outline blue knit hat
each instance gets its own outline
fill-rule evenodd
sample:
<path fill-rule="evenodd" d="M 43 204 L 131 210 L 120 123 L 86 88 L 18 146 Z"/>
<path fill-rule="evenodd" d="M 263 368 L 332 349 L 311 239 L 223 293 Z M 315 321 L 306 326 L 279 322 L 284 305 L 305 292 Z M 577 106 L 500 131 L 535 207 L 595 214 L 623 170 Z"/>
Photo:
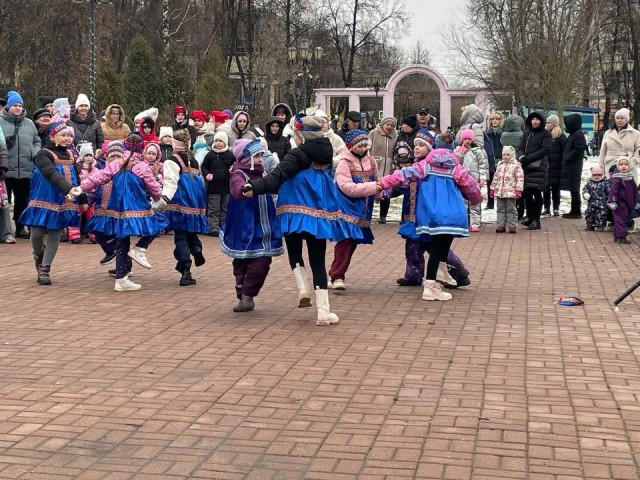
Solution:
<path fill-rule="evenodd" d="M 416 141 L 422 142 L 432 148 L 434 144 L 434 134 L 430 130 L 423 128 L 418 130 L 414 139 L 414 147 Z"/>
<path fill-rule="evenodd" d="M 233 147 L 233 153 L 235 157 L 237 162 L 241 163 L 251 159 L 251 170 L 254 170 L 253 159 L 254 156 L 260 153 L 264 153 L 264 149 L 261 143 L 258 139 L 253 140 L 243 139 L 239 139 L 234 142 Z"/>
<path fill-rule="evenodd" d="M 6 111 L 7 110 L 12 106 L 15 104 L 19 104 L 24 105 L 24 102 L 22 98 L 18 92 L 14 91 L 9 91 L 7 94 L 7 103 L 5 107 Z"/>
<path fill-rule="evenodd" d="M 345 137 L 345 143 L 348 150 L 350 151 L 359 144 L 363 142 L 368 142 L 369 138 L 368 139 L 368 134 L 366 131 L 359 129 L 348 131 Z"/>

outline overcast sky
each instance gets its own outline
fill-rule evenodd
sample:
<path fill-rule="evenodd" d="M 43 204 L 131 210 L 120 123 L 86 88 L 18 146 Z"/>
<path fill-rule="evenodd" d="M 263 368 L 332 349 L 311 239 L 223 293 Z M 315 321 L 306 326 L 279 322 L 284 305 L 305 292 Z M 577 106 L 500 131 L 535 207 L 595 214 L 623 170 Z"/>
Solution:
<path fill-rule="evenodd" d="M 464 10 L 467 0 L 405 0 L 411 23 L 409 34 L 401 42 L 404 48 L 410 49 L 420 38 L 429 50 L 433 68 L 437 70 L 451 83 L 450 59 L 452 52 L 448 51 L 442 40 L 450 29 L 451 22 L 464 14 Z"/>

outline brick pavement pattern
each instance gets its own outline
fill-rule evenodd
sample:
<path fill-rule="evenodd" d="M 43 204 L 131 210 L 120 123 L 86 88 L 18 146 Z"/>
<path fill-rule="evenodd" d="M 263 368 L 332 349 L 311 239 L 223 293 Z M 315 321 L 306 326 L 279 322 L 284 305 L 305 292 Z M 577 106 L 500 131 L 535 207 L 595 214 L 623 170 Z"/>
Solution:
<path fill-rule="evenodd" d="M 284 257 L 276 259 L 253 313 L 237 314 L 230 309 L 236 303 L 230 259 L 219 253 L 218 240 L 205 237 L 206 266 L 194 270 L 198 285 L 179 288 L 172 255 L 172 237 L 161 236 L 148 251 L 153 271 L 133 267 L 142 291 L 119 293 L 98 260 L 101 256 L 98 246 L 62 244 L 52 269 L 53 287 L 37 286 L 28 242 L 0 246 L 2 297 L 0 359 L 0 479 L 332 479 L 526 479 L 531 480 L 638 479 L 640 475 L 640 314 L 634 298 L 625 300 L 619 313 L 612 312 L 611 302 L 638 278 L 638 245 L 614 245 L 609 233 L 583 232 L 583 221 L 545 220 L 541 231 L 496 235 L 493 226 L 453 245 L 470 267 L 473 285 L 454 291 L 452 302 L 422 302 L 420 287 L 398 287 L 394 280 L 404 272 L 403 244 L 393 224 L 375 225 L 376 243 L 358 248 L 344 292 L 330 292 L 331 305 L 342 321 L 334 327 L 315 327 L 315 309 L 298 309 L 294 279 Z M 554 297 L 577 295 L 587 303 L 580 307 L 555 306 Z"/>

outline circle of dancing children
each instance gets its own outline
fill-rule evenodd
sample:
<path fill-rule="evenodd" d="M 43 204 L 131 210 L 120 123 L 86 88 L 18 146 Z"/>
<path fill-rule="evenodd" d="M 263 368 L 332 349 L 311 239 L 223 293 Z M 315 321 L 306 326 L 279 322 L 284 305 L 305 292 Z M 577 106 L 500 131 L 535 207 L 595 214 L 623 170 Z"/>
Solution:
<path fill-rule="evenodd" d="M 516 150 L 510 146 L 504 146 L 502 150 L 502 159 L 498 164 L 494 176 L 490 186 L 489 197 L 495 198 L 497 219 L 496 233 L 503 233 L 507 231 L 511 234 L 517 234 L 518 213 L 516 201 L 521 197 L 524 185 L 524 173 L 521 165 L 516 158 Z"/>
<path fill-rule="evenodd" d="M 465 198 L 472 206 L 482 201 L 482 195 L 477 183 L 464 166 L 460 165 L 457 157 L 451 150 L 440 148 L 429 151 L 428 140 L 414 142 L 414 157 L 417 162 L 380 179 L 383 189 L 389 189 L 402 184 L 406 185 L 413 179 L 420 181 L 416 211 L 416 235 L 428 235 L 430 242 L 430 252 L 422 296 L 423 300 L 449 300 L 453 297 L 447 292 L 443 292 L 436 280 L 440 262 L 446 262 L 454 237 L 465 237 L 469 235 Z M 425 128 L 422 134 L 431 137 Z"/>
<path fill-rule="evenodd" d="M 81 182 L 82 189 L 86 191 L 108 184 L 109 188 L 103 188 L 100 201 L 87 227 L 89 231 L 100 232 L 105 236 L 116 239 L 116 266 L 114 290 L 119 292 L 141 290 L 141 285 L 133 282 L 129 278 L 131 267 L 130 236 L 136 236 L 151 240 L 169 224 L 168 219 L 151 209 L 148 198 L 160 199 L 162 187 L 155 177 L 149 165 L 135 151 L 135 146 L 125 152 L 125 144 L 114 140 L 107 148 L 107 158 L 109 162 L 102 170 L 96 170 Z M 128 139 L 136 135 L 131 133 Z"/>
<path fill-rule="evenodd" d="M 203 254 L 202 244 L 197 233 L 207 234 L 209 229 L 206 217 L 206 193 L 203 180 L 198 162 L 191 154 L 190 149 L 191 137 L 187 128 L 173 132 L 173 156 L 164 162 L 164 180 L 160 199 L 152 204 L 153 208 L 157 210 L 165 210 L 165 214 L 169 221 L 169 228 L 174 231 L 174 257 L 177 262 L 175 269 L 181 274 L 179 286 L 188 286 L 197 284 L 191 273 L 192 258 L 196 267 L 204 265 L 205 261 Z"/>
<path fill-rule="evenodd" d="M 260 178 L 265 174 L 262 162 L 264 150 L 260 140 L 239 139 L 234 143 L 233 151 L 236 161 L 232 167 L 230 182 L 231 199 L 229 199 L 227 219 L 220 233 L 221 251 L 233 259 L 232 263 L 236 294 L 239 302 L 232 310 L 236 312 L 248 312 L 255 308 L 254 299 L 259 293 L 265 281 L 272 262 L 272 257 L 282 255 L 284 250 L 275 211 L 275 206 L 271 194 L 255 195 L 248 199 L 243 196 L 243 188 L 250 180 Z"/>
<path fill-rule="evenodd" d="M 344 221 L 340 212 L 337 189 L 330 175 L 333 156 L 332 144 L 322 133 L 322 118 L 297 114 L 294 120 L 294 140 L 298 148 L 291 149 L 273 171 L 264 177 L 250 180 L 244 188 L 246 198 L 267 193 L 278 193 L 277 212 L 281 232 L 285 239 L 290 265 L 293 271 L 298 289 L 298 308 L 311 307 L 311 293 L 307 281 L 302 253 L 303 241 L 306 242 L 318 309 L 316 325 L 338 324 L 339 317 L 330 310 L 326 264 L 326 240 L 337 241 L 347 238 L 362 239 L 362 232 L 355 224 Z"/>
<path fill-rule="evenodd" d="M 484 151 L 474 142 L 475 136 L 474 130 L 470 129 L 464 129 L 460 131 L 460 137 L 461 145 L 456 148 L 455 153 L 461 158 L 461 163 L 468 171 L 481 188 L 484 185 L 486 172 L 486 160 Z M 470 222 L 470 232 L 480 232 L 482 216 L 481 202 L 474 205 L 468 205 L 468 209 Z"/>
<path fill-rule="evenodd" d="M 604 175 L 604 170 L 601 165 L 590 167 L 591 177 L 582 189 L 582 195 L 587 203 L 587 207 L 585 213 L 585 219 L 586 223 L 585 230 L 590 231 L 604 231 L 607 223 L 608 209 L 607 204 L 611 187 L 611 183 Z"/>
<path fill-rule="evenodd" d="M 362 239 L 346 238 L 337 242 L 334 248 L 334 259 L 329 271 L 329 279 L 328 288 L 336 290 L 345 290 L 345 276 L 358 244 L 373 244 L 374 237 L 370 227 L 374 203 L 380 199 L 381 186 L 378 182 L 379 178 L 377 165 L 369 153 L 369 140 L 367 131 L 356 129 L 348 132 L 346 136 L 346 146 L 336 167 L 334 179 L 338 189 L 338 198 L 344 218 L 358 226 L 362 233 Z"/>
<path fill-rule="evenodd" d="M 34 161 L 35 165 L 30 185 L 29 201 L 27 206 L 20 216 L 19 223 L 30 227 L 31 233 L 30 240 L 37 273 L 37 283 L 41 285 L 51 285 L 50 270 L 57 251 L 64 228 L 79 226 L 80 219 L 74 199 L 83 193 L 77 186 L 78 182 L 74 159 L 68 149 L 71 139 L 67 125 L 62 121 L 57 121 L 50 126 L 48 142 L 37 154 Z M 82 196 L 79 203 L 86 204 L 86 197 Z M 46 245 L 43 239 L 47 234 Z"/>
<path fill-rule="evenodd" d="M 608 200 L 608 207 L 612 210 L 613 218 L 613 224 L 614 242 L 621 244 L 631 244 L 630 240 L 627 238 L 628 230 L 633 224 L 633 210 L 640 210 L 640 196 L 638 195 L 637 186 L 632 172 L 628 171 L 630 167 L 628 158 L 622 157 L 617 160 L 617 170 L 613 175 L 611 179 L 611 185 Z"/>

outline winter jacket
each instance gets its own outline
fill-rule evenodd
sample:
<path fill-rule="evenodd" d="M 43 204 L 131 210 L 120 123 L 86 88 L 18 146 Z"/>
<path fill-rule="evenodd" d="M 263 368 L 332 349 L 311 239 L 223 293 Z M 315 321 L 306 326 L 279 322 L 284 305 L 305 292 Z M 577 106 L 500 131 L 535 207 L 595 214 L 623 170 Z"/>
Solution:
<path fill-rule="evenodd" d="M 454 152 L 460 156 L 462 165 L 466 168 L 476 181 L 486 178 L 486 161 L 482 149 L 477 146 L 468 148 L 462 155 L 460 147 Z"/>
<path fill-rule="evenodd" d="M 483 112 L 479 107 L 474 104 L 471 104 L 466 107 L 461 116 L 461 126 L 456 136 L 456 143 L 461 144 L 460 134 L 463 129 L 471 129 L 474 133 L 474 143 L 482 149 L 484 148 L 484 138 L 485 124 L 484 126 L 485 117 Z"/>
<path fill-rule="evenodd" d="M 284 123 L 276 117 L 271 117 L 266 124 L 265 134 L 265 138 L 267 141 L 268 149 L 273 153 L 277 153 L 279 158 L 283 158 L 291 148 L 290 142 L 288 137 L 283 136 L 284 127 Z M 270 130 L 271 124 L 277 123 L 280 127 L 278 133 L 274 135 Z"/>
<path fill-rule="evenodd" d="M 229 194 L 230 168 L 234 164 L 235 160 L 233 153 L 228 150 L 223 152 L 219 152 L 210 151 L 204 158 L 201 169 L 203 177 L 207 177 L 210 173 L 214 178 L 208 181 L 207 186 L 207 194 Z"/>
<path fill-rule="evenodd" d="M 394 128 L 388 136 L 382 128 L 382 125 L 378 125 L 368 133 L 368 137 L 371 142 L 370 154 L 376 160 L 377 168 L 381 175 L 386 175 L 392 172 L 392 162 L 394 154 L 394 150 L 398 137 L 397 131 Z"/>
<path fill-rule="evenodd" d="M 155 200 L 160 199 L 161 195 L 162 186 L 156 179 L 151 168 L 148 163 L 136 157 L 132 157 L 125 168 L 127 168 L 139 178 L 143 181 L 144 187 L 149 196 Z M 80 185 L 83 191 L 89 191 L 112 180 L 113 177 L 120 172 L 125 161 L 121 160 L 112 161 L 106 165 L 104 169 L 94 169 L 92 173 L 80 183 Z"/>
<path fill-rule="evenodd" d="M 131 132 L 129 127 L 125 122 L 125 116 L 123 108 L 119 105 L 113 104 L 108 106 L 101 120 L 101 126 L 104 138 L 107 141 L 123 141 L 129 134 Z M 112 121 L 110 115 L 112 109 L 117 108 L 121 111 L 119 119 L 115 122 Z"/>
<path fill-rule="evenodd" d="M 245 175 L 243 173 L 252 180 L 262 178 L 264 174 L 264 170 L 263 165 L 255 165 L 252 171 L 247 163 L 234 162 L 232 165 L 230 176 L 230 192 L 233 197 L 240 200 L 247 200 L 243 193 L 244 186 L 247 182 Z M 248 219 L 242 219 L 245 221 Z"/>
<path fill-rule="evenodd" d="M 34 162 L 45 179 L 49 181 L 56 189 L 65 194 L 73 187 L 72 183 L 62 174 L 57 170 L 53 153 L 61 160 L 70 160 L 71 156 L 69 152 L 65 147 L 57 146 L 52 142 L 48 141 L 43 149 L 38 152 L 35 157 Z"/>
<path fill-rule="evenodd" d="M 503 132 L 500 138 L 502 146 L 511 146 L 517 150 L 523 137 L 524 127 L 524 120 L 519 115 L 509 115 L 505 120 L 503 128 Z"/>
<path fill-rule="evenodd" d="M 300 171 L 311 167 L 314 163 L 321 166 L 331 166 L 333 157 L 333 150 L 330 141 L 326 138 L 308 140 L 298 148 L 293 149 L 283 158 L 278 166 L 269 174 L 259 179 L 253 180 L 250 182 L 253 188 L 254 195 L 260 195 L 266 193 L 277 193 L 280 185 L 292 177 Z"/>
<path fill-rule="evenodd" d="M 179 130 L 186 129 L 189 131 L 192 146 L 195 144 L 197 135 L 196 130 L 194 126 L 189 124 L 188 118 L 184 118 L 186 119 L 181 123 L 174 122 L 171 127 L 174 132 Z"/>
<path fill-rule="evenodd" d="M 632 175 L 630 171 L 627 174 L 619 173 L 614 174 L 610 181 L 611 185 L 608 202 L 615 202 L 617 205 L 616 209 L 621 209 L 625 212 L 631 212 L 636 204 L 640 202 L 640 195 L 638 194 L 637 187 Z"/>
<path fill-rule="evenodd" d="M 26 117 L 24 111 L 18 116 L 14 116 L 5 109 L 0 110 L 0 127 L 3 131 L 8 157 L 8 169 L 5 175 L 8 178 L 17 178 L 15 179 L 31 178 L 33 169 L 33 161 L 41 146 L 41 142 L 38 133 L 37 129 L 33 121 Z"/>
<path fill-rule="evenodd" d="M 584 137 L 584 133 L 581 129 L 582 123 L 582 117 L 578 114 L 573 114 L 565 117 L 564 121 L 566 129 L 569 135 L 563 151 L 560 187 L 563 190 L 568 190 L 572 192 L 579 192 L 580 188 L 583 162 L 583 155 L 586 148 L 586 142 Z"/>
<path fill-rule="evenodd" d="M 606 173 L 612 165 L 617 165 L 618 158 L 625 157 L 629 159 L 630 172 L 633 173 L 636 183 L 638 183 L 638 166 L 640 163 L 640 132 L 629 125 L 619 131 L 615 127 L 605 132 L 601 142 L 599 158 L 600 162 Z"/>
<path fill-rule="evenodd" d="M 228 144 L 229 148 L 232 148 L 235 141 L 242 138 L 252 140 L 256 139 L 255 134 L 250 130 L 251 126 L 251 120 L 249 114 L 243 111 L 239 111 L 235 113 L 231 122 L 220 125 L 216 131 L 224 131 L 228 137 Z M 238 117 L 242 115 L 246 116 L 247 120 L 247 124 L 244 130 L 240 131 L 237 124 Z"/>
<path fill-rule="evenodd" d="M 484 149 L 487 157 L 488 167 L 490 172 L 496 172 L 497 162 L 501 161 L 502 155 L 502 149 L 501 136 L 503 132 L 501 128 L 496 128 L 496 129 L 489 127 L 485 133 Z"/>
<path fill-rule="evenodd" d="M 76 145 L 82 141 L 89 142 L 93 145 L 94 152 L 97 148 L 101 147 L 104 141 L 104 137 L 100 122 L 97 121 L 93 113 L 89 112 L 85 118 L 80 117 L 74 110 L 71 114 L 70 119 L 66 122 L 68 126 L 74 128 L 74 145 Z"/>
<path fill-rule="evenodd" d="M 331 128 L 328 131 L 324 133 L 325 138 L 329 139 L 332 146 L 333 154 L 333 164 L 332 168 L 335 170 L 342 154 L 346 147 L 345 143 L 342 138 L 337 135 Z"/>
<path fill-rule="evenodd" d="M 417 133 L 418 129 L 413 129 L 410 133 L 406 133 L 401 130 L 399 131 L 396 142 L 404 142 L 410 145 L 411 149 L 413 149 L 414 145 L 414 140 Z M 394 147 L 395 149 L 395 144 Z"/>
<path fill-rule="evenodd" d="M 289 124 L 292 117 L 293 117 L 293 113 L 290 107 L 285 103 L 277 103 L 273 108 L 271 114 L 272 117 L 275 117 L 277 112 L 281 107 L 285 109 L 286 115 L 284 122 L 283 137 L 290 138 L 293 134 L 293 130 Z"/>
<path fill-rule="evenodd" d="M 168 145 L 161 143 L 160 146 L 161 156 L 160 161 L 164 163 L 166 160 L 170 159 L 173 155 L 173 149 L 172 145 Z"/>
<path fill-rule="evenodd" d="M 140 131 L 138 132 L 143 139 L 143 144 L 145 148 L 150 143 L 159 143 L 159 139 L 156 134 L 156 123 L 152 117 L 143 117 L 141 120 Z M 142 124 L 143 122 L 151 123 L 151 131 L 148 135 L 143 131 Z"/>
<path fill-rule="evenodd" d="M 552 140 L 551 134 L 545 129 L 546 119 L 546 115 L 542 112 L 531 112 L 527 118 L 525 123 L 528 129 L 523 136 L 519 147 L 517 151 L 519 161 L 521 162 L 525 176 L 524 188 L 534 188 L 539 190 L 543 190 L 547 187 L 548 169 L 548 156 L 551 148 Z M 531 122 L 534 117 L 540 118 L 541 122 L 540 126 L 534 129 Z"/>
<path fill-rule="evenodd" d="M 8 153 L 5 140 L 4 135 L 2 128 L 0 128 L 0 169 L 6 172 L 9 167 L 9 162 Z"/>
<path fill-rule="evenodd" d="M 335 177 L 335 181 L 339 189 L 346 195 L 350 197 L 356 198 L 376 196 L 376 182 L 372 181 L 356 183 L 353 180 L 352 169 L 359 172 L 369 171 L 373 170 L 376 180 L 380 179 L 376 163 L 370 155 L 365 155 L 361 159 L 346 149 L 342 155 L 341 159 L 336 168 Z"/>
<path fill-rule="evenodd" d="M 549 159 L 548 186 L 555 187 L 559 187 L 560 183 L 562 167 L 562 161 L 564 149 L 568 138 L 561 131 L 560 127 L 554 127 L 560 131 L 560 136 L 553 138 L 554 133 L 552 131 L 552 143 L 548 159 Z"/>
<path fill-rule="evenodd" d="M 497 165 L 496 171 L 492 182 L 489 188 L 489 190 L 494 192 L 494 196 L 498 198 L 511 198 L 515 199 L 518 192 L 522 193 L 524 186 L 524 173 L 521 164 L 514 158 L 509 161 L 500 161 Z"/>

